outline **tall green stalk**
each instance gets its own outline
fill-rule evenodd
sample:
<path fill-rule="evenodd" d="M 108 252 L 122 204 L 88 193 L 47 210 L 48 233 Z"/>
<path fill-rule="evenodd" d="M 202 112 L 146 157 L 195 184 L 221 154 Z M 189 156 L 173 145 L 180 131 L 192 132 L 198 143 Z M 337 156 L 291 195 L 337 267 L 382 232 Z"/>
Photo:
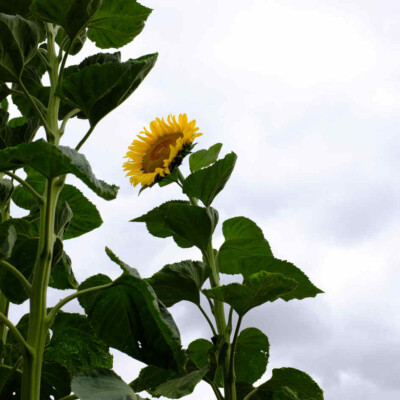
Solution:
<path fill-rule="evenodd" d="M 49 283 L 54 244 L 56 239 L 54 229 L 56 209 L 58 197 L 62 189 L 64 182 L 63 178 L 56 178 L 47 180 L 44 195 L 44 201 L 40 208 L 40 226 L 38 250 L 33 274 L 32 289 L 30 299 L 30 313 L 27 342 L 33 349 L 32 354 L 27 354 L 24 358 L 24 371 L 22 381 L 21 400 L 39 400 L 43 357 L 47 334 L 50 327 L 47 321 L 47 291 Z M 51 85 L 49 101 L 46 118 L 46 133 L 49 142 L 58 145 L 59 139 L 58 115 L 60 100 L 55 92 L 59 77 L 59 61 L 55 49 L 55 39 L 56 31 L 51 24 L 47 24 L 47 43 L 50 81 Z"/>

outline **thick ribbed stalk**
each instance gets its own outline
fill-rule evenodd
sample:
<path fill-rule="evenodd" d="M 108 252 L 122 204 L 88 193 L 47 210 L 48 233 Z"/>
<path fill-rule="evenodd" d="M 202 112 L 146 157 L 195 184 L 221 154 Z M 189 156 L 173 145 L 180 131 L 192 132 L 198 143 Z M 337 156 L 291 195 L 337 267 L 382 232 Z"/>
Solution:
<path fill-rule="evenodd" d="M 37 257 L 34 270 L 30 303 L 30 314 L 27 343 L 33 348 L 32 354 L 25 354 L 24 359 L 21 400 L 40 400 L 40 384 L 44 349 L 48 330 L 48 326 L 46 321 L 47 313 L 47 290 L 48 286 L 55 239 L 54 228 L 55 213 L 58 195 L 61 189 L 56 180 L 48 180 L 46 185 L 45 194 L 46 199 L 44 204 L 41 208 L 40 227 L 40 233 Z"/>
<path fill-rule="evenodd" d="M 54 245 L 56 237 L 54 228 L 57 200 L 64 183 L 64 178 L 47 179 L 43 203 L 40 207 L 40 230 L 37 256 L 33 274 L 32 287 L 30 301 L 30 313 L 27 342 L 32 347 L 32 354 L 24 354 L 23 373 L 21 395 L 21 400 L 40 400 L 40 388 L 43 357 L 46 339 L 49 328 L 47 320 L 47 292 L 50 276 Z M 49 100 L 46 117 L 46 132 L 49 143 L 59 145 L 60 133 L 58 125 L 58 116 L 60 100 L 56 94 L 56 88 L 58 84 L 59 62 L 55 49 L 55 40 L 56 30 L 52 24 L 46 24 L 47 38 L 47 50 L 49 66 L 50 90 Z"/>

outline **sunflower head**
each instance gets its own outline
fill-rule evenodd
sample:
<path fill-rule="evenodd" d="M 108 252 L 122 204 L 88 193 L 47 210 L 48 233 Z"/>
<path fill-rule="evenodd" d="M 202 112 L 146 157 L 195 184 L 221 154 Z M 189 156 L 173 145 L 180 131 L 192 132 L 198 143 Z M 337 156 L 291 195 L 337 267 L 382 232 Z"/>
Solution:
<path fill-rule="evenodd" d="M 180 114 L 177 120 L 172 114 L 168 116 L 167 121 L 158 118 L 150 123 L 150 130 L 144 129 L 132 143 L 125 157 L 129 160 L 123 164 L 124 171 L 126 171 L 131 183 L 135 186 L 140 183 L 143 187 L 148 187 L 160 181 L 173 172 L 175 168 L 181 164 L 182 160 L 193 148 L 193 140 L 197 137 L 203 135 L 198 130 L 195 120 L 189 122 L 186 114 Z"/>

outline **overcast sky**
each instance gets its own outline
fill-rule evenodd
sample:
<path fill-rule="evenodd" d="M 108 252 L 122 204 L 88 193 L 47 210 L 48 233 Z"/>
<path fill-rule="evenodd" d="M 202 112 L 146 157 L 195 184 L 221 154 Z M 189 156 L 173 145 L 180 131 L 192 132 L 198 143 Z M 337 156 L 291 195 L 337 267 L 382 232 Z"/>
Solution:
<path fill-rule="evenodd" d="M 400 260 L 399 251 L 400 83 L 400 2 L 392 0 L 246 0 L 143 0 L 142 4 L 154 9 L 142 34 L 131 44 L 122 49 L 123 60 L 158 51 L 159 59 L 154 69 L 130 99 L 102 121 L 83 149 L 98 177 L 121 186 L 118 198 L 110 203 L 99 199 L 82 185 L 77 183 L 99 208 L 105 223 L 100 229 L 66 243 L 78 281 L 100 272 L 116 277 L 121 271 L 107 259 L 104 250 L 105 244 L 146 278 L 166 264 L 200 256 L 196 249 L 178 249 L 170 239 L 162 240 L 149 235 L 144 225 L 127 222 L 166 200 L 183 197 L 177 187 L 147 189 L 139 198 L 122 171 L 123 156 L 136 134 L 155 117 L 186 113 L 190 119 L 196 119 L 203 135 L 198 141 L 198 149 L 222 141 L 224 154 L 233 150 L 239 157 L 235 171 L 226 189 L 214 202 L 222 220 L 239 215 L 250 217 L 261 226 L 277 258 L 289 260 L 302 269 L 325 294 L 313 299 L 288 302 L 278 301 L 250 312 L 243 325 L 260 327 L 269 337 L 271 346 L 270 363 L 264 379 L 269 378 L 272 368 L 289 366 L 305 370 L 321 385 L 327 400 L 398 400 L 400 396 Z M 200 314 L 187 302 L 171 309 L 181 331 L 184 345 L 201 336 L 208 338 L 210 334 Z M 136 377 L 142 365 L 115 351 L 115 371 L 128 382 Z M 63 144 L 75 145 L 84 134 L 85 122 L 72 121 Z M 199 400 L 214 397 L 206 384 L 201 384 L 189 398 Z M 74 63 L 97 49 L 89 43 L 85 54 L 70 59 Z M 66 294 L 52 291 L 50 305 Z M 217 231 L 216 245 L 223 240 Z M 78 310 L 76 303 L 65 310 Z"/>

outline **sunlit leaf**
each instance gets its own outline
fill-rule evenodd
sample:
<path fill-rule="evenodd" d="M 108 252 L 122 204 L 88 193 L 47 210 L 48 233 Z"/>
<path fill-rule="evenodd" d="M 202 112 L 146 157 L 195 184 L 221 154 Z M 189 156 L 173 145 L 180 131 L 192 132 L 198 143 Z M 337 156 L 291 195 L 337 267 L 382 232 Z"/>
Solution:
<path fill-rule="evenodd" d="M 209 148 L 208 150 L 200 150 L 191 154 L 189 160 L 189 164 L 191 172 L 194 172 L 208 166 L 213 163 L 218 159 L 218 156 L 222 147 L 222 143 L 217 143 Z"/>
<path fill-rule="evenodd" d="M 241 272 L 240 269 L 239 260 L 244 257 L 248 257 L 257 255 L 268 256 L 272 256 L 272 252 L 268 243 L 265 239 L 261 230 L 254 222 L 247 218 L 243 217 L 236 217 L 226 220 L 223 224 L 222 228 L 225 240 L 220 249 L 218 255 L 218 263 L 220 272 L 230 274 L 237 274 Z"/>

